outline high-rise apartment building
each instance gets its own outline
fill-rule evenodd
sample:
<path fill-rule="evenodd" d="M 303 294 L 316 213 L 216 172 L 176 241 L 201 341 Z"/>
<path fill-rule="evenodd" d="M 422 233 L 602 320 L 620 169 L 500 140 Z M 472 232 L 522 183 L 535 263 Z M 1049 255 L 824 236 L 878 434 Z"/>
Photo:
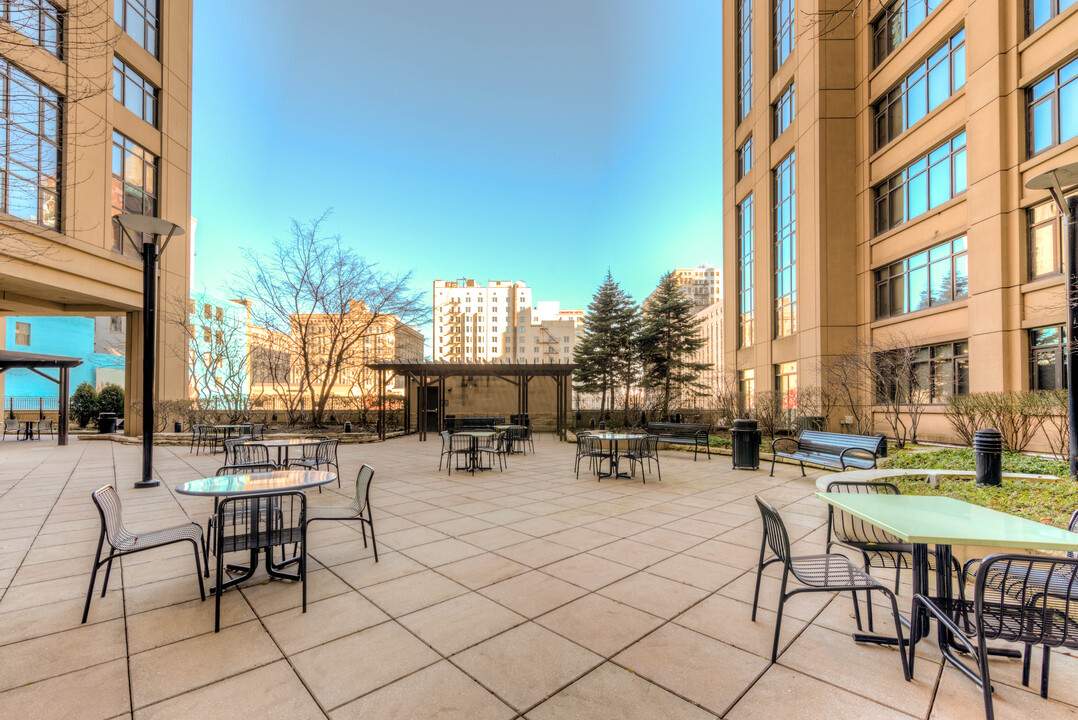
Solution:
<path fill-rule="evenodd" d="M 126 400 L 138 402 L 141 391 L 142 264 L 130 243 L 123 243 L 111 216 L 120 213 L 138 213 L 164 218 L 187 228 L 190 215 L 190 179 L 192 0 L 117 0 L 99 3 L 54 3 L 47 0 L 24 0 L 0 4 L 0 130 L 6 140 L 0 148 L 0 315 L 45 316 L 126 315 Z M 158 333 L 156 395 L 162 399 L 183 399 L 187 390 L 186 361 L 168 348 L 185 345 L 181 330 L 163 323 Z M 189 264 L 186 236 L 174 238 L 160 260 L 160 308 L 187 297 Z M 127 432 L 140 432 L 141 419 L 133 416 L 125 425 Z"/>
<path fill-rule="evenodd" d="M 524 282 L 490 281 L 485 287 L 470 278 L 453 281 L 437 280 L 433 283 L 434 317 L 433 357 L 435 361 L 478 362 L 502 361 L 515 362 L 571 362 L 584 321 L 584 312 L 580 310 L 561 310 L 558 302 L 544 301 L 532 308 L 532 291 Z"/>
<path fill-rule="evenodd" d="M 682 399 L 682 406 L 697 406 L 714 398 L 723 387 L 724 350 L 723 304 L 721 299 L 696 313 L 696 318 L 700 323 L 698 331 L 700 336 L 704 341 L 704 345 L 696 352 L 692 360 L 707 366 L 696 380 L 701 387 L 696 391 L 694 397 L 686 397 Z"/>
<path fill-rule="evenodd" d="M 679 287 L 689 297 L 693 300 L 694 312 L 699 313 L 722 299 L 721 276 L 721 270 L 707 264 L 701 264 L 694 268 L 680 268 L 672 271 Z"/>
<path fill-rule="evenodd" d="M 784 390 L 822 383 L 824 364 L 858 340 L 883 345 L 908 342 L 919 351 L 911 379 L 929 404 L 919 436 L 945 438 L 951 434 L 942 409 L 950 393 L 1061 387 L 1064 356 L 1061 221 L 1045 192 L 1024 189 L 1029 178 L 1078 159 L 1078 4 L 1043 0 L 972 3 L 967 0 L 903 0 L 852 7 L 836 0 L 738 0 L 724 5 L 724 265 L 736 280 L 726 287 L 726 364 L 743 388 Z"/>

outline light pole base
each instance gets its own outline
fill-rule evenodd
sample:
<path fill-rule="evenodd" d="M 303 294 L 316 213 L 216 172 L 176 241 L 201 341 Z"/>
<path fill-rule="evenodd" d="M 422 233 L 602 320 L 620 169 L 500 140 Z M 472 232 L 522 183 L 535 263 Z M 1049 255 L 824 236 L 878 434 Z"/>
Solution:
<path fill-rule="evenodd" d="M 154 488 L 160 486 L 160 481 L 157 479 L 138 481 L 134 484 L 134 488 L 138 489 L 141 488 Z"/>

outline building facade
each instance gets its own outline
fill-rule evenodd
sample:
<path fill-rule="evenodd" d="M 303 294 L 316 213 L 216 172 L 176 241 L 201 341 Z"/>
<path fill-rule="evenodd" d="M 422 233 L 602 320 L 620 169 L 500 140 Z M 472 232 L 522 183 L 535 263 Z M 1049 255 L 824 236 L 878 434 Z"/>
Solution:
<path fill-rule="evenodd" d="M 191 0 L 118 0 L 102 3 L 54 3 L 44 0 L 4 3 L 0 32 L 0 72 L 3 76 L 0 121 L 8 141 L 0 152 L 0 314 L 7 316 L 126 316 L 125 390 L 128 401 L 138 401 L 141 390 L 142 266 L 130 244 L 123 244 L 111 216 L 120 213 L 139 213 L 165 218 L 187 228 L 190 211 L 191 61 L 192 7 Z M 167 352 L 168 344 L 179 342 L 179 331 L 163 325 L 158 334 L 156 396 L 167 399 L 184 398 L 187 387 L 186 363 Z M 161 298 L 187 298 L 189 266 L 185 237 L 175 238 L 160 261 Z M 139 418 L 124 424 L 128 433 L 141 432 Z"/>
<path fill-rule="evenodd" d="M 722 299 L 697 312 L 696 317 L 700 322 L 699 329 L 700 336 L 704 341 L 704 345 L 694 354 L 693 362 L 702 363 L 708 367 L 697 378 L 701 388 L 696 391 L 693 397 L 682 398 L 682 407 L 694 407 L 710 403 L 723 388 L 724 346 L 723 342 L 724 332 L 724 317 Z"/>
<path fill-rule="evenodd" d="M 532 290 L 524 282 L 490 281 L 485 287 L 470 278 L 453 281 L 436 280 L 433 285 L 434 310 L 433 321 L 433 357 L 435 361 L 482 362 L 502 361 L 513 362 L 571 362 L 577 341 L 583 330 L 584 310 L 562 310 L 557 301 L 542 301 L 532 308 Z"/>
<path fill-rule="evenodd" d="M 824 384 L 827 364 L 856 344 L 917 347 L 911 380 L 928 405 L 918 436 L 927 439 L 951 439 L 943 408 L 950 393 L 1055 388 L 1062 383 L 1064 303 L 1061 218 L 1044 192 L 1024 189 L 1029 178 L 1078 159 L 1078 43 L 1078 5 L 1052 1 L 899 0 L 856 7 L 832 0 L 738 0 L 724 6 L 724 265 L 735 277 L 723 294 L 730 311 L 724 323 L 726 362 L 741 387 L 759 390 Z"/>
<path fill-rule="evenodd" d="M 722 299 L 721 271 L 710 264 L 701 264 L 695 268 L 680 268 L 672 271 L 679 287 L 693 302 L 695 312 L 700 313 Z"/>
<path fill-rule="evenodd" d="M 124 348 L 114 344 L 118 332 L 109 328 L 118 328 L 122 333 L 123 316 L 101 317 L 77 317 L 14 316 L 5 319 L 6 341 L 0 347 L 12 351 L 81 358 L 84 363 L 70 370 L 69 383 L 72 391 L 83 382 L 88 382 L 99 391 L 107 384 L 122 385 L 124 376 Z M 14 397 L 16 408 L 22 403 L 36 408 L 39 398 L 50 404 L 56 400 L 57 384 L 25 369 L 12 369 L 5 372 L 4 406 L 9 408 Z M 55 377 L 55 371 L 42 371 Z"/>

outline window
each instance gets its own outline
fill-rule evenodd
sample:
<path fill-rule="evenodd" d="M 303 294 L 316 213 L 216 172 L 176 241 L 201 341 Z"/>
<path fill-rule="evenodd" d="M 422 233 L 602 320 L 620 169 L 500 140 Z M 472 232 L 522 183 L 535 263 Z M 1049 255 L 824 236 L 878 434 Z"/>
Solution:
<path fill-rule="evenodd" d="M 747 175 L 752 166 L 752 138 L 751 136 L 736 150 L 736 166 L 737 180 L 741 179 Z"/>
<path fill-rule="evenodd" d="M 965 84 L 965 59 L 964 30 L 960 30 L 942 45 L 923 63 L 918 66 L 874 105 L 876 149 L 880 149 L 941 104 Z"/>
<path fill-rule="evenodd" d="M 968 269 L 965 237 L 960 237 L 906 258 L 876 271 L 876 318 L 880 319 L 912 312 L 968 297 Z"/>
<path fill-rule="evenodd" d="M 776 103 L 772 106 L 773 126 L 773 137 L 777 138 L 792 124 L 794 113 L 794 87 L 792 83 L 782 92 Z"/>
<path fill-rule="evenodd" d="M 114 56 L 113 61 L 113 97 L 119 102 L 141 119 L 153 126 L 157 127 L 157 101 L 158 91 L 151 83 L 140 75 L 122 60 Z"/>
<path fill-rule="evenodd" d="M 910 349 L 893 351 L 894 361 L 884 357 L 888 353 L 881 353 L 876 356 L 877 369 L 881 370 L 877 382 L 878 401 L 882 403 L 889 397 L 893 399 L 900 391 L 903 401 L 912 400 L 919 403 L 942 404 L 952 395 L 968 393 L 968 344 L 965 340 L 915 348 L 911 359 L 907 354 Z"/>
<path fill-rule="evenodd" d="M 223 309 L 219 307 L 215 308 L 215 318 L 217 322 L 223 322 Z"/>
<path fill-rule="evenodd" d="M 782 337 L 796 332 L 796 238 L 795 167 L 794 153 L 791 153 L 779 163 L 774 172 L 774 257 L 775 279 L 775 337 Z"/>
<path fill-rule="evenodd" d="M 206 319 L 212 319 L 212 306 L 207 303 L 203 303 L 203 317 Z"/>
<path fill-rule="evenodd" d="M 737 53 L 738 57 L 737 76 L 737 118 L 738 122 L 745 120 L 751 108 L 752 96 L 752 0 L 738 0 L 737 11 Z"/>
<path fill-rule="evenodd" d="M 773 67 L 773 72 L 779 69 L 792 52 L 794 41 L 794 0 L 773 0 L 774 8 Z"/>
<path fill-rule="evenodd" d="M 964 132 L 945 142 L 903 170 L 874 188 L 876 234 L 883 233 L 940 205 L 966 190 L 966 136 Z"/>
<path fill-rule="evenodd" d="M 114 0 L 114 21 L 143 48 L 155 57 L 158 57 L 158 31 L 157 0 Z"/>
<path fill-rule="evenodd" d="M 1078 58 L 1070 62 L 1035 84 L 1028 92 L 1029 155 L 1034 155 L 1052 146 L 1063 143 L 1078 136 L 1078 84 L 1075 80 L 1078 76 Z"/>
<path fill-rule="evenodd" d="M 29 346 L 31 336 L 30 323 L 16 322 L 15 325 L 15 344 L 22 346 Z"/>
<path fill-rule="evenodd" d="M 157 212 L 156 198 L 157 192 L 157 158 L 133 141 L 119 133 L 113 132 L 111 205 L 113 214 L 129 213 L 156 216 Z M 117 223 L 114 223 L 113 251 L 137 256 L 137 252 L 127 243 L 123 243 L 122 231 Z M 139 238 L 131 238 L 137 242 Z"/>
<path fill-rule="evenodd" d="M 59 231 L 60 100 L 57 94 L 0 58 L 0 84 L 5 86 L 0 103 L 0 142 L 6 150 L 0 159 L 0 184 L 2 191 L 2 210 L 18 218 Z"/>
<path fill-rule="evenodd" d="M 1030 354 L 1030 390 L 1054 390 L 1067 388 L 1067 360 L 1065 327 L 1060 325 L 1033 329 L 1029 330 Z"/>
<path fill-rule="evenodd" d="M 1063 235 L 1062 219 L 1054 201 L 1049 201 L 1027 209 L 1029 256 L 1029 276 L 1031 280 L 1063 272 L 1062 265 L 1061 239 Z"/>
<path fill-rule="evenodd" d="M 111 316 L 109 320 L 109 328 L 110 332 L 124 332 L 124 316 Z"/>
<path fill-rule="evenodd" d="M 873 23 L 874 51 L 874 62 L 877 66 L 898 47 L 898 45 L 944 0 L 895 0 Z"/>
<path fill-rule="evenodd" d="M 751 409 L 754 407 L 755 389 L 755 375 L 754 370 L 743 370 L 739 372 L 739 393 L 746 409 Z"/>
<path fill-rule="evenodd" d="M 205 326 L 202 327 L 203 333 L 203 340 L 207 343 L 211 342 L 212 337 L 211 332 L 209 328 Z"/>
<path fill-rule="evenodd" d="M 754 255 L 753 237 L 754 233 L 753 212 L 753 195 L 750 194 L 737 208 L 738 258 L 738 289 L 739 347 L 748 347 L 754 343 L 754 279 L 753 275 Z"/>
<path fill-rule="evenodd" d="M 783 410 L 792 410 L 797 408 L 797 365 L 796 361 L 781 363 L 775 366 L 775 388 L 780 396 Z"/>
<path fill-rule="evenodd" d="M 0 18 L 6 21 L 19 33 L 56 56 L 60 55 L 61 22 L 60 11 L 49 0 L 4 0 L 0 5 Z"/>
<path fill-rule="evenodd" d="M 1048 21 L 1071 6 L 1076 0 L 1028 0 L 1028 31 L 1030 35 Z"/>

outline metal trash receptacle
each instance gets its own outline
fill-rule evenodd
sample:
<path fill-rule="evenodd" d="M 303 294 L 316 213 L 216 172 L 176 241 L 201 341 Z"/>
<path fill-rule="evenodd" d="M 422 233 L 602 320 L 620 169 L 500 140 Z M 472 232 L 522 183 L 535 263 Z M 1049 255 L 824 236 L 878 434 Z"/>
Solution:
<path fill-rule="evenodd" d="M 758 470 L 760 465 L 760 458 L 759 447 L 761 439 L 761 434 L 757 427 L 757 421 L 749 419 L 735 419 L 731 431 L 733 459 L 733 469 Z"/>
<path fill-rule="evenodd" d="M 108 412 L 103 412 L 98 414 L 98 430 L 99 434 L 107 434 L 116 432 L 117 424 L 117 418 L 116 413 Z"/>
<path fill-rule="evenodd" d="M 976 431 L 973 440 L 973 446 L 975 461 L 976 484 L 983 486 L 1000 486 L 1002 479 L 1002 453 L 1003 441 L 1001 433 L 994 429 L 989 428 Z"/>

